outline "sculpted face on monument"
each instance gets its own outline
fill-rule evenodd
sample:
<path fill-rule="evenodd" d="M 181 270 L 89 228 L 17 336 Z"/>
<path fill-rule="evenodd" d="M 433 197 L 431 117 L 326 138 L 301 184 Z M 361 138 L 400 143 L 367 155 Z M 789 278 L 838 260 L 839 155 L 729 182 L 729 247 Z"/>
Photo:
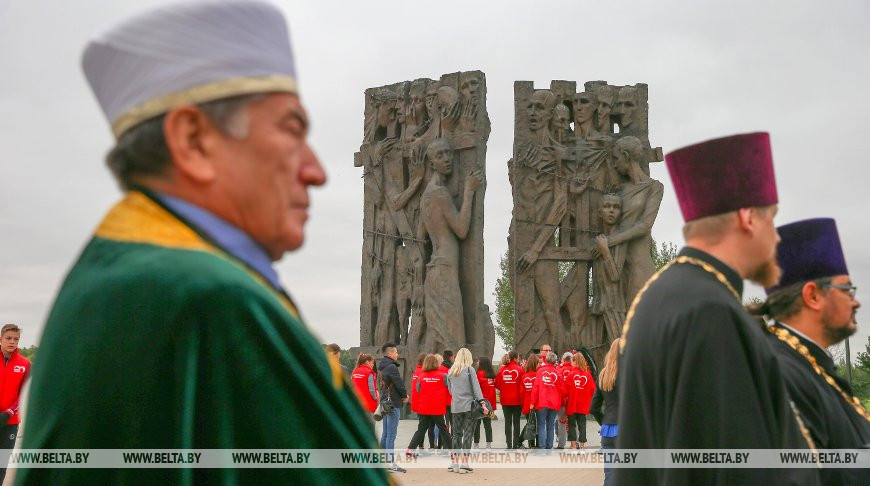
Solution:
<path fill-rule="evenodd" d="M 427 156 L 433 168 L 439 173 L 445 175 L 449 175 L 452 171 L 453 155 L 453 151 L 447 141 L 443 139 L 439 139 L 432 142 L 427 149 Z"/>
<path fill-rule="evenodd" d="M 614 90 L 609 86 L 603 86 L 597 94 L 598 101 L 597 110 L 597 123 L 599 130 L 610 131 L 610 114 L 611 114 L 614 97 Z"/>
<path fill-rule="evenodd" d="M 410 100 L 410 107 L 409 112 L 412 118 L 414 118 L 418 123 L 423 121 L 424 117 L 427 113 L 425 85 L 421 83 L 416 82 L 411 85 L 409 94 Z"/>
<path fill-rule="evenodd" d="M 443 86 L 437 89 L 437 106 L 442 118 L 446 118 L 451 115 L 459 100 L 458 92 L 450 86 Z"/>
<path fill-rule="evenodd" d="M 621 214 L 621 210 L 622 206 L 621 199 L 617 194 L 604 194 L 602 197 L 599 213 L 604 223 L 609 226 L 615 226 L 618 221 Z"/>
<path fill-rule="evenodd" d="M 575 124 L 580 124 L 590 120 L 595 112 L 597 100 L 593 93 L 582 92 L 577 94 L 574 99 L 574 118 Z"/>
<path fill-rule="evenodd" d="M 536 131 L 546 127 L 553 115 L 553 109 L 555 105 L 555 96 L 550 90 L 539 90 L 532 95 L 527 105 L 527 111 L 529 126 L 531 130 Z"/>
<path fill-rule="evenodd" d="M 465 73 L 462 77 L 460 88 L 462 95 L 465 100 L 476 100 L 480 82 L 475 73 Z"/>
<path fill-rule="evenodd" d="M 613 147 L 612 154 L 614 167 L 620 175 L 627 176 L 630 174 L 632 164 L 638 164 L 643 154 L 643 146 L 638 138 L 631 136 L 626 136 L 618 140 Z"/>
<path fill-rule="evenodd" d="M 637 108 L 637 97 L 636 88 L 628 86 L 620 89 L 614 113 L 620 116 L 620 127 L 625 128 L 629 127 L 634 122 L 634 115 Z"/>
<path fill-rule="evenodd" d="M 438 84 L 434 82 L 428 85 L 425 90 L 425 101 L 426 109 L 430 119 L 435 119 L 438 113 L 437 100 L 437 96 Z"/>
<path fill-rule="evenodd" d="M 376 96 L 377 110 L 377 121 L 379 126 L 383 127 L 387 127 L 397 119 L 397 96 L 393 93 L 385 92 L 381 92 Z"/>

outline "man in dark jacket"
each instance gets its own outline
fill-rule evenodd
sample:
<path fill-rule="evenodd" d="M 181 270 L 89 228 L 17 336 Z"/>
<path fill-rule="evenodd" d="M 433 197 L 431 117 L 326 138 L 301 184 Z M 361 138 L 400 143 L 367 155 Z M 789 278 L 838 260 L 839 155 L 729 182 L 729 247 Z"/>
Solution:
<path fill-rule="evenodd" d="M 391 407 L 388 412 L 383 413 L 382 432 L 380 443 L 381 447 L 389 452 L 393 451 L 400 417 L 400 410 L 403 403 L 408 401 L 408 396 L 398 366 L 399 353 L 395 345 L 390 342 L 382 346 L 383 356 L 378 363 L 377 367 L 379 374 L 379 387 L 382 407 Z M 406 472 L 403 468 L 398 467 L 393 461 L 390 470 L 394 472 Z"/>

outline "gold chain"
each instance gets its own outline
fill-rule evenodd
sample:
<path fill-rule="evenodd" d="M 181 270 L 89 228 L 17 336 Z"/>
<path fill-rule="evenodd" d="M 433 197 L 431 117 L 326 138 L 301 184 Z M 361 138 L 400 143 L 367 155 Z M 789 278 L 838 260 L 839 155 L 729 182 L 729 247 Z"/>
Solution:
<path fill-rule="evenodd" d="M 811 365 L 814 371 L 820 376 L 843 397 L 843 399 L 855 409 L 857 413 L 870 422 L 870 415 L 861 402 L 857 397 L 847 394 L 827 372 L 820 366 L 815 358 L 810 352 L 806 345 L 802 344 L 798 338 L 790 333 L 787 329 L 774 326 L 769 326 L 768 330 L 772 333 L 779 339 L 787 344 L 807 360 Z"/>
<path fill-rule="evenodd" d="M 637 306 L 642 297 L 651 285 L 654 282 L 667 270 L 673 265 L 686 263 L 694 265 L 699 267 L 711 274 L 729 290 L 742 306 L 740 295 L 730 283 L 725 275 L 710 264 L 699 259 L 686 256 L 680 256 L 670 261 L 650 278 L 644 285 L 633 300 L 628 312 L 626 318 L 622 331 L 622 340 L 620 343 L 620 354 L 623 354 L 627 339 L 627 334 Z M 800 432 L 808 446 L 811 450 L 815 451 L 816 447 L 808 431 L 798 413 L 793 403 L 790 400 L 790 407 L 799 428 Z"/>
<path fill-rule="evenodd" d="M 725 275 L 710 264 L 699 259 L 686 256 L 680 256 L 670 261 L 650 278 L 644 285 L 634 298 L 627 314 L 625 322 L 623 326 L 622 333 L 623 339 L 620 344 L 620 355 L 624 350 L 628 331 L 637 306 L 641 298 L 652 284 L 667 270 L 673 265 L 686 263 L 694 265 L 699 267 L 716 277 L 733 295 L 740 303 L 740 297 L 738 293 L 730 283 Z"/>

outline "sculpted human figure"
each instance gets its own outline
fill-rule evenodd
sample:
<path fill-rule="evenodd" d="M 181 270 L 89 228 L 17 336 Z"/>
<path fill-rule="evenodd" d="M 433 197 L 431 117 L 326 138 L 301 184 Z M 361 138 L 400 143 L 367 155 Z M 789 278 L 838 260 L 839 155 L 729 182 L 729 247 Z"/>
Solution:
<path fill-rule="evenodd" d="M 414 141 L 425 133 L 429 127 L 430 117 L 426 105 L 426 88 L 427 82 L 424 80 L 416 80 L 411 83 L 409 90 L 409 101 L 406 108 L 405 124 L 405 130 L 403 138 L 406 144 Z"/>
<path fill-rule="evenodd" d="M 593 128 L 593 120 L 597 104 L 597 96 L 593 93 L 582 92 L 576 94 L 573 99 L 574 117 L 574 131 L 575 135 L 578 140 L 584 140 Z"/>
<path fill-rule="evenodd" d="M 405 304 L 399 305 L 399 299 L 406 303 L 410 296 L 396 296 L 396 248 L 402 244 L 401 237 L 413 237 L 414 232 L 404 208 L 410 199 L 420 187 L 425 171 L 422 159 L 422 149 L 418 150 L 406 169 L 397 130 L 397 108 L 398 97 L 396 93 L 385 90 L 378 90 L 373 97 L 375 120 L 367 132 L 375 142 L 374 155 L 375 165 L 381 168 L 381 177 L 376 180 L 380 187 L 380 192 L 383 196 L 383 223 L 382 240 L 380 257 L 383 270 L 376 281 L 379 295 L 377 319 L 374 332 L 375 342 L 395 341 L 396 337 L 395 326 L 398 325 L 398 335 L 400 339 L 406 335 L 407 323 L 407 308 Z M 409 175 L 409 181 L 406 188 L 404 181 L 406 170 Z M 407 255 L 408 260 L 415 261 L 414 255 Z M 394 319 L 394 309 L 398 318 Z"/>
<path fill-rule="evenodd" d="M 459 272 L 460 256 L 459 241 L 466 238 L 470 226 L 474 193 L 483 182 L 483 178 L 479 170 L 473 170 L 466 176 L 462 204 L 457 212 L 450 193 L 445 184 L 453 171 L 453 151 L 447 139 L 437 139 L 427 146 L 426 157 L 434 171 L 421 199 L 422 218 L 416 234 L 420 240 L 428 236 L 432 244 L 432 256 L 427 264 L 424 288 L 425 296 L 425 316 L 430 347 L 440 349 L 445 346 L 461 345 L 466 342 L 462 296 L 459 284 Z"/>
<path fill-rule="evenodd" d="M 437 89 L 437 105 L 441 122 L 441 137 L 446 137 L 454 132 L 459 122 L 462 107 L 459 101 L 459 93 L 453 88 L 449 86 L 442 86 Z"/>
<path fill-rule="evenodd" d="M 634 116 L 638 106 L 637 91 L 635 87 L 629 86 L 625 86 L 619 90 L 615 107 L 613 111 L 618 117 L 618 123 L 621 131 L 629 128 L 635 121 Z"/>
<path fill-rule="evenodd" d="M 554 140 L 562 144 L 567 143 L 573 134 L 570 127 L 570 111 L 566 105 L 560 103 L 556 105 L 554 109 L 550 127 Z"/>
<path fill-rule="evenodd" d="M 612 126 L 610 118 L 615 95 L 614 88 L 608 85 L 602 85 L 596 93 L 598 102 L 596 109 L 596 129 L 599 133 L 606 134 L 612 133 Z"/>
<path fill-rule="evenodd" d="M 463 132 L 471 132 L 475 130 L 475 126 L 478 109 L 478 94 L 480 83 L 479 74 L 476 72 L 465 72 L 460 75 L 460 93 L 462 97 L 462 104 L 459 122 L 459 130 Z"/>
<path fill-rule="evenodd" d="M 593 300 L 591 312 L 594 315 L 601 315 L 605 325 L 608 341 L 612 341 L 620 335 L 626 312 L 626 305 L 621 283 L 621 274 L 625 259 L 625 244 L 621 244 L 610 247 L 608 238 L 618 223 L 622 210 L 622 203 L 619 194 L 608 193 L 602 196 L 599 210 L 602 226 L 602 234 L 598 235 L 595 241 L 597 256 L 593 261 Z"/>
<path fill-rule="evenodd" d="M 534 207 L 534 223 L 537 223 L 537 236 L 532 245 L 517 261 L 517 271 L 524 272 L 533 268 L 533 279 L 535 291 L 540 300 L 544 317 L 552 339 L 560 339 L 564 330 L 559 310 L 560 302 L 558 272 L 557 262 L 552 260 L 537 261 L 544 247 L 554 245 L 553 236 L 556 228 L 566 212 L 567 203 L 566 186 L 561 176 L 562 170 L 561 163 L 565 149 L 553 140 L 549 131 L 549 126 L 556 103 L 556 96 L 550 90 L 538 90 L 533 93 L 527 104 L 528 125 L 531 132 L 531 139 L 529 143 L 521 147 L 518 156 L 519 163 L 533 170 L 528 172 L 521 184 L 521 192 L 527 204 Z"/>
<path fill-rule="evenodd" d="M 625 243 L 626 249 L 624 279 L 625 301 L 629 303 L 655 270 L 650 253 L 651 243 L 651 230 L 658 212 L 663 195 L 663 184 L 645 174 L 640 165 L 644 154 L 642 143 L 635 136 L 625 136 L 616 141 L 612 151 L 615 170 L 625 179 L 620 193 L 622 200 L 622 219 L 618 230 L 608 237 L 608 245 L 612 247 Z M 596 247 L 593 251 L 593 256 L 597 257 L 600 253 Z"/>

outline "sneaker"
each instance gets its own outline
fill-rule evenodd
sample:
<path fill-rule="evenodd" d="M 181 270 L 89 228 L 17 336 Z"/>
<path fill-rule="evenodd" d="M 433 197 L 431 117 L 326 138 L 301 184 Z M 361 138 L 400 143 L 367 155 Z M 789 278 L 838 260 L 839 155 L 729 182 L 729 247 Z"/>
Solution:
<path fill-rule="evenodd" d="M 448 472 L 459 472 L 460 467 L 459 466 L 458 464 L 454 463 L 452 463 L 448 468 Z"/>
<path fill-rule="evenodd" d="M 464 465 L 460 466 L 458 473 L 463 474 L 471 473 L 475 470 L 469 466 L 467 465 Z"/>
<path fill-rule="evenodd" d="M 389 472 L 396 473 L 406 473 L 406 469 L 400 467 L 396 464 L 392 464 L 389 469 Z"/>

